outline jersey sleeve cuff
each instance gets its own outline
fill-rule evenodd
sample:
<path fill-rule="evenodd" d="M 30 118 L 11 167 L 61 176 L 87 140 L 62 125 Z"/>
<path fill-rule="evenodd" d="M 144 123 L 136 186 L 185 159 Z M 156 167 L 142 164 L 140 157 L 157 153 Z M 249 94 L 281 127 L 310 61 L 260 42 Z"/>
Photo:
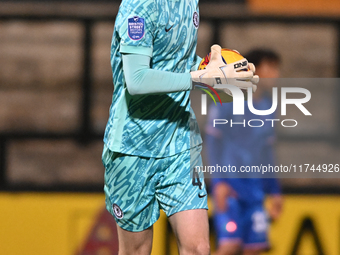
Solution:
<path fill-rule="evenodd" d="M 125 45 L 120 45 L 120 53 L 137 54 L 146 55 L 150 57 L 152 57 L 153 49 L 152 47 L 137 46 Z"/>

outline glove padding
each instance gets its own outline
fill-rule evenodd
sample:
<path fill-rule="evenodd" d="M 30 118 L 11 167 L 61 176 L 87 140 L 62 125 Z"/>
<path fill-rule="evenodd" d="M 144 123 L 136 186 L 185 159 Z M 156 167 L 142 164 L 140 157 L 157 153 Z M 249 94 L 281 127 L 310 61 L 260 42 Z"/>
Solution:
<path fill-rule="evenodd" d="M 240 88 L 240 89 L 247 90 L 248 87 L 251 87 L 253 92 L 255 92 L 257 88 L 256 84 L 258 83 L 259 79 L 258 75 L 254 75 L 255 67 L 252 63 L 248 63 L 247 59 L 243 58 L 242 60 L 235 62 L 231 64 L 225 64 L 222 59 L 221 54 L 221 47 L 218 45 L 213 45 L 211 48 L 211 57 L 209 62 L 205 69 L 191 72 L 191 75 L 193 83 L 201 83 L 209 85 L 218 89 L 222 89 L 226 93 L 231 96 L 232 96 L 231 92 L 227 89 L 222 86 L 215 86 L 218 84 L 229 84 L 234 85 Z M 248 71 L 244 71 L 245 67 L 249 69 Z"/>

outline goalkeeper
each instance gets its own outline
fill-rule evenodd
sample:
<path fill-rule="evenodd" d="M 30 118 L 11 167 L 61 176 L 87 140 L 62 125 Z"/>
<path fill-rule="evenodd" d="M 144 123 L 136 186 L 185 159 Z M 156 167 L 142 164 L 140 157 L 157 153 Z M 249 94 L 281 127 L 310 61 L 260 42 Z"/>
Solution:
<path fill-rule="evenodd" d="M 202 141 L 194 114 L 190 105 L 190 91 L 193 87 L 192 79 L 200 83 L 202 78 L 215 78 L 205 80 L 209 85 L 214 86 L 216 77 L 225 78 L 223 70 L 230 76 L 251 80 L 253 75 L 252 71 L 242 73 L 233 71 L 231 67 L 218 62 L 220 47 L 215 45 L 211 62 L 205 71 L 195 71 L 200 61 L 196 54 L 197 31 L 199 24 L 198 1 L 122 0 L 116 19 L 111 48 L 111 61 L 114 89 L 108 122 L 105 130 L 102 160 L 105 167 L 105 180 L 104 189 L 106 197 L 106 207 L 116 220 L 119 240 L 119 254 L 151 254 L 153 227 L 160 215 L 160 208 L 166 213 L 177 239 L 180 254 L 210 254 L 209 241 L 206 192 L 203 178 L 191 179 L 190 174 L 191 165 L 202 165 L 200 153 Z"/>

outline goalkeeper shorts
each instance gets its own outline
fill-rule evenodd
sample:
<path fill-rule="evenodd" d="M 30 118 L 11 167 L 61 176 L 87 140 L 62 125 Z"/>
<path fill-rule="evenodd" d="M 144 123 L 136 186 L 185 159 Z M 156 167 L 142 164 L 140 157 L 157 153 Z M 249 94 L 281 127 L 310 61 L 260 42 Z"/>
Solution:
<path fill-rule="evenodd" d="M 123 154 L 109 150 L 105 144 L 102 159 L 105 169 L 105 181 L 104 188 L 106 199 L 106 208 L 114 217 L 117 223 L 122 229 L 135 232 L 143 231 L 153 225 L 158 219 L 160 215 L 160 208 L 164 211 L 168 217 L 178 212 L 194 209 L 208 209 L 207 204 L 207 194 L 204 182 L 204 178 L 193 178 L 190 172 L 193 166 L 202 166 L 201 151 L 201 146 L 196 147 L 182 152 L 169 157 L 159 158 L 149 158 Z"/>

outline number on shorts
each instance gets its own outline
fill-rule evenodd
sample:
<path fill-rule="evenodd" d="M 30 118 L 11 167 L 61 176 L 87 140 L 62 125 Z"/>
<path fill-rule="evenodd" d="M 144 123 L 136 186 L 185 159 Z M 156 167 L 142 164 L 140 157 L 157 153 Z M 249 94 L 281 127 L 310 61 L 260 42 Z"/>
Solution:
<path fill-rule="evenodd" d="M 202 189 L 202 182 L 200 180 L 198 173 L 195 171 L 193 171 L 192 184 L 194 186 L 199 186 L 199 189 Z"/>

